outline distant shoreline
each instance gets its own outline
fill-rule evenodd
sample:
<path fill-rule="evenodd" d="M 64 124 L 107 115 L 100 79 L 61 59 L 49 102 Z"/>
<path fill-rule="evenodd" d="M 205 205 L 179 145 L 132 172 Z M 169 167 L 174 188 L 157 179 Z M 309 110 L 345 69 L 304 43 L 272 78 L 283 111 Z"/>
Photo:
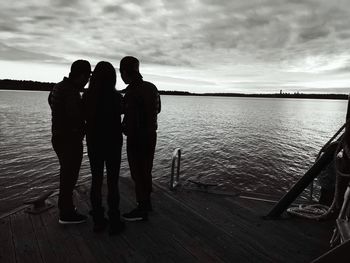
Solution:
<path fill-rule="evenodd" d="M 281 98 L 314 99 L 324 99 L 347 100 L 348 98 L 348 94 L 315 94 L 293 93 L 282 93 L 256 94 L 234 93 L 194 93 L 183 91 L 164 91 L 160 90 L 159 93 L 162 95 L 167 95 L 190 96 L 206 96 L 229 97 L 245 97 L 268 98 Z M 4 79 L 0 81 L 0 90 L 12 90 L 35 91 L 50 91 L 55 84 L 56 83 L 46 82 L 31 81 L 21 80 L 16 80 Z"/>

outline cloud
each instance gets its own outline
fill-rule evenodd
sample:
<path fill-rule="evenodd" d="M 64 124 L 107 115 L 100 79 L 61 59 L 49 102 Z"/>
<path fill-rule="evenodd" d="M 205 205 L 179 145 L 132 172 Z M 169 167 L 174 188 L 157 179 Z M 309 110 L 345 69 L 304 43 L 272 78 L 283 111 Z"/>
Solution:
<path fill-rule="evenodd" d="M 100 60 L 110 60 L 116 64 L 122 56 L 131 54 L 140 58 L 145 65 L 158 65 L 178 68 L 172 74 L 178 74 L 180 68 L 192 68 L 191 74 L 201 75 L 203 79 L 210 78 L 234 80 L 239 74 L 248 78 L 261 81 L 261 89 L 267 87 L 262 83 L 269 83 L 269 78 L 295 73 L 331 74 L 345 73 L 348 68 L 346 61 L 340 58 L 349 56 L 350 32 L 350 4 L 345 0 L 333 2 L 324 0 L 274 0 L 220 1 L 208 0 L 184 1 L 156 0 L 145 1 L 99 0 L 93 1 L 73 0 L 29 0 L 27 1 L 15 1 L 10 5 L 0 2 L 0 43 L 5 44 L 1 48 L 9 52 L 0 52 L 0 60 L 16 60 L 55 61 L 59 63 L 82 57 L 96 62 Z M 281 83 L 286 79 L 280 78 Z"/>
<path fill-rule="evenodd" d="M 2 60 L 17 61 L 31 61 L 52 62 L 60 62 L 60 58 L 52 56 L 42 53 L 33 52 L 13 47 L 8 46 L 4 44 L 0 44 L 0 56 Z"/>

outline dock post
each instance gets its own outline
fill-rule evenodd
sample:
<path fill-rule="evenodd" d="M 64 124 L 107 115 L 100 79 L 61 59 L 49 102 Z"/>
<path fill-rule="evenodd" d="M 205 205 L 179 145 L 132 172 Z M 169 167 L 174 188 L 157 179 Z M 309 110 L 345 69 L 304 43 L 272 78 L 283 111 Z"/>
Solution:
<path fill-rule="evenodd" d="M 53 207 L 54 205 L 50 203 L 47 203 L 46 200 L 48 197 L 52 195 L 53 191 L 44 191 L 40 196 L 33 198 L 24 202 L 24 204 L 30 205 L 31 203 L 32 207 L 26 209 L 25 212 L 32 214 L 39 214 Z"/>

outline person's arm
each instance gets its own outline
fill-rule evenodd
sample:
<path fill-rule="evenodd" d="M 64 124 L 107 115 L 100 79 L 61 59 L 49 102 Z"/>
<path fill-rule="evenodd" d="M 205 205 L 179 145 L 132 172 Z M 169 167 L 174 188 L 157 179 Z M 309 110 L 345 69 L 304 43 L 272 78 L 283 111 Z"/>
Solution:
<path fill-rule="evenodd" d="M 159 92 L 157 90 L 157 113 L 160 113 L 161 111 L 161 101 Z"/>
<path fill-rule="evenodd" d="M 118 92 L 119 98 L 119 104 L 120 110 L 120 114 L 125 114 L 125 107 L 124 100 L 123 96 L 119 93 Z"/>
<path fill-rule="evenodd" d="M 48 98 L 48 103 L 50 106 L 51 107 L 52 93 L 52 91 L 50 91 Z"/>
<path fill-rule="evenodd" d="M 67 122 L 69 128 L 72 132 L 83 133 L 82 135 L 84 135 L 84 125 L 83 108 L 81 99 L 79 94 L 78 94 L 74 92 L 67 92 L 65 99 L 65 110 L 67 114 L 68 118 L 67 119 L 68 124 Z"/>
<path fill-rule="evenodd" d="M 345 154 L 348 159 L 350 159 L 350 119 L 348 119 L 347 122 L 344 135 L 343 147 Z"/>

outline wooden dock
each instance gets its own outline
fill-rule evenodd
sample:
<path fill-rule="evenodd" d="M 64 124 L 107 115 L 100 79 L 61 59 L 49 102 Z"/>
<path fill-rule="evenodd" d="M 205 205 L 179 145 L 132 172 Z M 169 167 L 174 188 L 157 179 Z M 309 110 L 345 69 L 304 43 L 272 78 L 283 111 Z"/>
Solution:
<path fill-rule="evenodd" d="M 127 223 L 127 228 L 121 235 L 110 237 L 107 232 L 97 234 L 92 232 L 92 222 L 91 217 L 85 224 L 64 226 L 58 224 L 58 213 L 57 208 L 53 208 L 39 215 L 26 214 L 23 209 L 0 219 L 0 263 L 15 262 L 46 262 L 50 263 L 61 262 L 212 262 L 280 262 L 287 263 L 310 262 L 328 250 L 334 222 L 318 222 L 295 218 L 285 218 L 277 220 L 265 220 L 261 218 L 273 207 L 272 203 L 242 198 L 238 196 L 218 195 L 186 190 L 172 192 L 161 186 L 155 184 L 153 196 L 154 211 L 150 213 L 148 222 L 135 222 Z M 134 194 L 132 182 L 127 178 L 121 178 L 120 183 L 122 213 L 134 208 Z M 89 196 L 87 187 L 79 186 L 76 192 L 77 205 L 80 211 L 87 214 L 89 210 Z M 50 200 L 56 204 L 58 198 L 54 196 Z"/>

